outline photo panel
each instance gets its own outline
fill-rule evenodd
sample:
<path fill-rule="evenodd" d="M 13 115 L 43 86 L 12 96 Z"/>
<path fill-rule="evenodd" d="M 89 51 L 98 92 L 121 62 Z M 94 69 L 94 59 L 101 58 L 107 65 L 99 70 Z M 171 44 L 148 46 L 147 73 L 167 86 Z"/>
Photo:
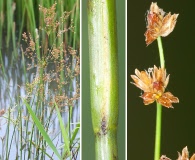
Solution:
<path fill-rule="evenodd" d="M 82 159 L 88 160 L 95 159 L 106 159 L 109 157 L 112 159 L 125 159 L 125 138 L 126 134 L 125 125 L 126 125 L 125 118 L 125 111 L 126 107 L 125 98 L 125 87 L 126 83 L 125 72 L 125 63 L 126 65 L 125 56 L 126 52 L 125 47 L 125 0 L 119 1 L 112 0 L 104 1 L 91 1 L 83 0 L 82 3 Z M 104 68 L 113 57 L 113 60 L 107 70 L 103 73 Z M 108 42 L 111 45 L 116 44 L 108 50 L 106 46 Z M 101 110 L 96 110 L 95 108 L 99 108 Z M 114 130 L 114 134 L 110 133 Z M 112 92 L 107 93 L 108 90 Z M 94 85 L 98 85 L 95 88 Z"/>
<path fill-rule="evenodd" d="M 6 0 L 1 0 L 0 3 L 0 159 L 5 160 L 11 160 L 16 159 L 25 160 L 29 159 L 44 160 L 70 159 L 81 160 L 80 133 L 80 120 L 81 116 L 80 103 L 80 27 L 80 0 L 55 1 L 53 0 Z"/>
<path fill-rule="evenodd" d="M 157 160 L 162 159 L 190 159 L 195 152 L 194 137 L 194 115 L 195 109 L 193 106 L 193 91 L 194 85 L 193 80 L 189 75 L 194 75 L 193 62 L 194 58 L 193 49 L 194 44 L 193 40 L 194 30 L 192 24 L 194 20 L 191 18 L 193 14 L 193 9 L 192 0 L 186 3 L 173 1 L 146 1 L 142 2 L 136 1 L 128 2 L 127 19 L 127 31 L 128 29 L 127 48 L 128 52 L 127 57 L 127 126 L 127 155 L 128 159 L 153 159 Z M 161 157 L 165 154 L 167 158 Z M 178 152 L 180 153 L 178 157 Z"/>

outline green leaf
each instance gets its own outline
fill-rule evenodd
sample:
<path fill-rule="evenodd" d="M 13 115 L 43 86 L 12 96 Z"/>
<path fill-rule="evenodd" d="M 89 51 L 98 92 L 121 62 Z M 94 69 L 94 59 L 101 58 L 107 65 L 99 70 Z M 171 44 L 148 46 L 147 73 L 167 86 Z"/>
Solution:
<path fill-rule="evenodd" d="M 70 144 L 67 131 L 66 132 L 65 128 L 61 115 L 57 105 L 55 101 L 55 106 L 57 113 L 59 121 L 62 134 L 63 139 L 65 144 L 64 147 L 64 154 L 62 155 L 66 154 L 68 157 L 70 154 L 70 146 L 69 148 Z"/>
<path fill-rule="evenodd" d="M 78 123 L 76 127 L 73 131 L 73 134 L 71 138 L 70 144 L 72 145 L 73 142 L 80 128 L 80 123 Z"/>
<path fill-rule="evenodd" d="M 43 126 L 39 120 L 36 116 L 35 114 L 28 103 L 24 100 L 24 102 L 34 122 L 41 133 L 44 139 L 56 155 L 60 160 L 62 160 L 62 159 L 60 155 L 52 141 L 45 130 Z"/>

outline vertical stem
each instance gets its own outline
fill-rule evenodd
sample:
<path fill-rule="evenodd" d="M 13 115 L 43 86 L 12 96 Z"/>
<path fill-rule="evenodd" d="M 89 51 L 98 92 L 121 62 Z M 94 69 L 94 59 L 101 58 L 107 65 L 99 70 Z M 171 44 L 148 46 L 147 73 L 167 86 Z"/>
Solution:
<path fill-rule="evenodd" d="M 161 144 L 161 128 L 162 112 L 162 107 L 158 102 L 157 105 L 156 120 L 156 127 L 155 142 L 155 147 L 154 160 L 159 160 L 160 156 Z M 161 38 L 162 37 L 158 37 L 157 40 L 159 51 L 160 62 L 161 68 L 164 68 L 165 67 L 165 63 L 163 49 Z"/>
<path fill-rule="evenodd" d="M 2 47 L 2 39 L 3 33 L 4 19 L 2 18 L 0 18 L 0 50 Z M 3 17 L 4 12 L 5 14 L 4 7 L 4 1 L 0 1 L 0 17 Z"/>
<path fill-rule="evenodd" d="M 115 0 L 88 0 L 88 22 L 89 44 L 89 50 L 90 72 L 90 84 L 91 106 L 92 120 L 93 128 L 95 136 L 95 146 L 96 160 L 112 160 L 118 158 L 117 151 L 117 135 L 118 113 L 118 66 L 117 47 L 116 24 L 116 11 Z"/>
<path fill-rule="evenodd" d="M 21 107 L 19 111 L 20 113 L 20 130 L 19 134 L 20 132 L 19 136 L 21 137 L 17 138 L 20 140 L 20 148 L 22 148 L 23 144 L 23 136 L 24 138 L 23 131 L 23 124 L 22 113 L 22 109 Z M 22 160 L 22 156 L 23 154 L 21 153 L 26 153 L 22 151 L 24 150 L 20 149 L 20 154 L 19 152 L 20 156 L 20 160 Z"/>
<path fill-rule="evenodd" d="M 160 156 L 161 142 L 161 122 L 162 110 L 162 106 L 158 103 L 157 102 L 157 106 L 156 121 L 156 128 L 155 143 L 155 147 L 154 160 L 159 160 Z"/>
<path fill-rule="evenodd" d="M 162 42 L 161 37 L 158 37 L 157 40 L 159 52 L 160 62 L 161 68 L 165 68 L 165 62 L 163 50 Z"/>
<path fill-rule="evenodd" d="M 9 107 L 8 112 L 8 122 L 6 132 L 6 150 L 5 151 L 6 155 L 6 159 L 10 158 L 9 157 L 8 150 L 9 141 L 10 127 L 10 117 L 11 111 L 9 110 L 11 110 Z"/>

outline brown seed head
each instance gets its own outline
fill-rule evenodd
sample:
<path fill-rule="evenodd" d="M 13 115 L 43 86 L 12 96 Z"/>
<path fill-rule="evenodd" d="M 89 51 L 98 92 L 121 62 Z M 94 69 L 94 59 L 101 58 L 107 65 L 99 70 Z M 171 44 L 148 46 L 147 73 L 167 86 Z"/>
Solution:
<path fill-rule="evenodd" d="M 169 74 L 167 77 L 166 71 L 164 68 L 160 68 L 158 69 L 154 64 L 154 68 L 152 68 L 152 71 L 141 71 L 141 72 L 137 69 L 135 69 L 135 75 L 131 75 L 131 77 L 134 81 L 135 82 L 131 84 L 133 84 L 145 92 L 139 97 L 143 98 L 143 101 L 145 105 L 147 105 L 152 103 L 155 101 L 168 108 L 173 108 L 172 105 L 172 103 L 179 103 L 179 99 L 176 97 L 170 92 L 165 92 L 165 88 L 167 87 L 169 80 Z"/>
<path fill-rule="evenodd" d="M 157 6 L 157 3 L 153 3 L 153 1 L 150 7 L 150 10 L 148 11 L 147 18 L 147 30 L 144 35 L 145 35 L 146 39 L 145 40 L 147 45 L 149 45 L 150 44 L 160 36 L 165 37 L 169 35 L 173 30 L 174 29 L 176 24 L 177 18 L 179 14 L 175 14 L 171 15 L 170 11 L 167 15 L 162 9 Z"/>

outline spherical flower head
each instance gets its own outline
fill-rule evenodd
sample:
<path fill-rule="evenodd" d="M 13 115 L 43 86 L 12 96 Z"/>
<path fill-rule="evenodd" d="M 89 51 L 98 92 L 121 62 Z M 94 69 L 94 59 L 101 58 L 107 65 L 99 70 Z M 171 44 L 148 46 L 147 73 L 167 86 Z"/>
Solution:
<path fill-rule="evenodd" d="M 176 97 L 170 92 L 165 92 L 165 88 L 167 87 L 169 80 L 170 75 L 167 76 L 166 71 L 164 68 L 160 68 L 158 69 L 154 64 L 154 68 L 150 68 L 149 71 L 141 71 L 141 72 L 137 69 L 135 69 L 135 75 L 131 75 L 131 77 L 134 81 L 134 84 L 132 81 L 132 85 L 133 84 L 145 92 L 140 96 L 143 100 L 144 104 L 147 105 L 152 103 L 155 101 L 168 108 L 173 108 L 172 103 L 179 103 L 179 99 Z"/>
<path fill-rule="evenodd" d="M 150 44 L 160 36 L 165 37 L 169 35 L 173 30 L 174 29 L 176 24 L 177 18 L 179 14 L 175 14 L 171 15 L 170 11 L 167 15 L 162 9 L 157 6 L 157 3 L 153 3 L 153 1 L 150 7 L 150 10 L 148 11 L 147 18 L 147 30 L 144 35 L 145 35 L 146 39 L 145 40 L 147 45 L 149 45 Z"/>

